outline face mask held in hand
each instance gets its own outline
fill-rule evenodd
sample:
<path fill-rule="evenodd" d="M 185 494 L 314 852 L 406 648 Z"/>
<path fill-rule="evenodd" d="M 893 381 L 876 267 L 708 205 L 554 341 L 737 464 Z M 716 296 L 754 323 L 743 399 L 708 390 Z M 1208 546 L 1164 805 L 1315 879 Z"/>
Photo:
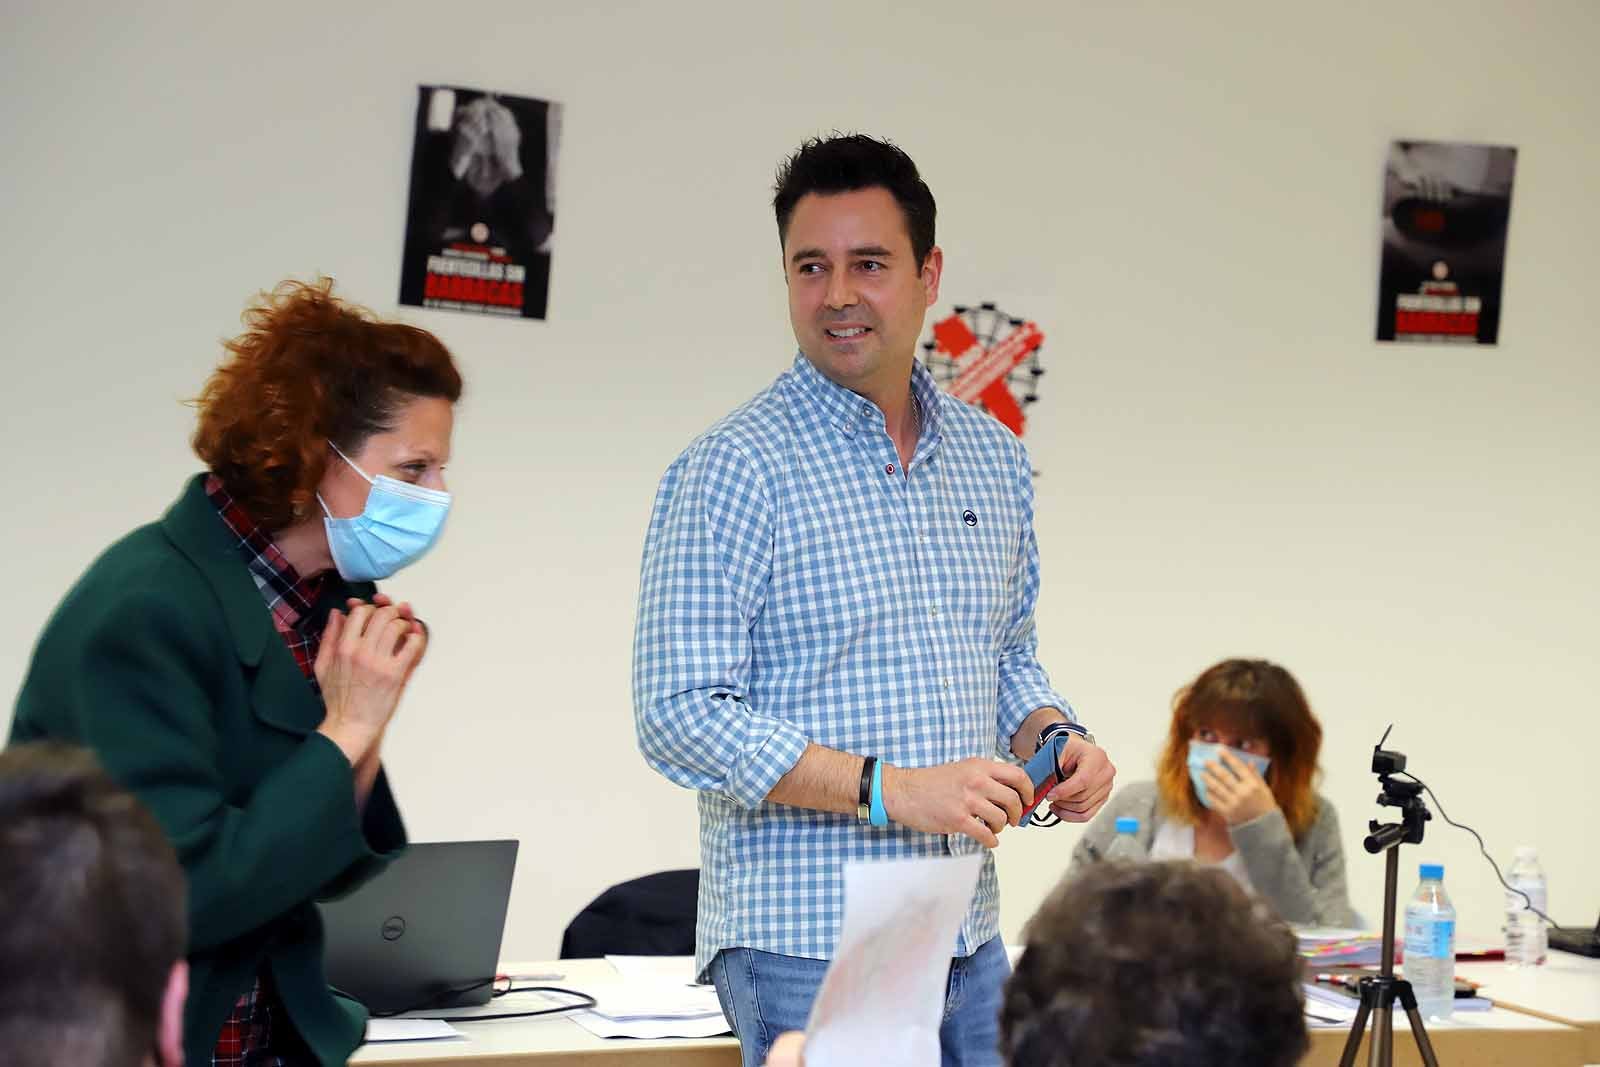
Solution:
<path fill-rule="evenodd" d="M 1189 775 L 1199 800 L 1204 807 L 1211 808 L 1206 785 L 1203 776 L 1204 767 L 1209 763 L 1220 763 L 1220 751 L 1225 748 L 1238 758 L 1251 766 L 1264 778 L 1271 761 L 1269 757 L 1261 756 L 1217 743 L 1190 740 L 1187 761 Z"/>
<path fill-rule="evenodd" d="M 318 499 L 325 513 L 325 527 L 331 554 L 339 574 L 347 581 L 370 581 L 386 578 L 419 559 L 439 540 L 449 509 L 452 495 L 445 491 L 429 489 L 383 476 L 370 477 L 329 441 L 335 453 L 371 485 L 362 514 L 348 518 L 334 518 L 319 494 Z"/>

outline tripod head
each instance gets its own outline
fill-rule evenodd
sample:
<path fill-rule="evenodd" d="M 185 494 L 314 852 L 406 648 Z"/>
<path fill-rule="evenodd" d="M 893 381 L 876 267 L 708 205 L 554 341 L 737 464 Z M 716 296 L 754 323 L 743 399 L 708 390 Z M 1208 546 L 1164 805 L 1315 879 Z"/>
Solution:
<path fill-rule="evenodd" d="M 1432 818 L 1422 798 L 1423 785 L 1415 780 L 1397 780 L 1391 776 L 1404 772 L 1407 760 L 1403 753 L 1382 747 L 1392 729 L 1392 723 L 1374 749 L 1371 770 L 1378 776 L 1381 789 L 1376 802 L 1381 806 L 1400 808 L 1401 823 L 1386 824 L 1373 820 L 1369 822 L 1369 834 L 1364 841 L 1364 847 L 1369 853 L 1377 854 L 1403 843 L 1417 844 L 1423 841 L 1425 823 Z"/>

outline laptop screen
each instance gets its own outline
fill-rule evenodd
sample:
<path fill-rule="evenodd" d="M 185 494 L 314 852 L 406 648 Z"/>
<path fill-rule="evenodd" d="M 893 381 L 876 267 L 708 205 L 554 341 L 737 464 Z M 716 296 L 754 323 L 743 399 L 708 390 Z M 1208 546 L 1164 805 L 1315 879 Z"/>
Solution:
<path fill-rule="evenodd" d="M 413 843 L 379 875 L 346 897 L 320 904 L 326 935 L 325 969 L 330 984 L 378 1013 L 385 1013 L 486 1003 L 490 998 L 499 955 L 518 845 L 516 840 Z"/>

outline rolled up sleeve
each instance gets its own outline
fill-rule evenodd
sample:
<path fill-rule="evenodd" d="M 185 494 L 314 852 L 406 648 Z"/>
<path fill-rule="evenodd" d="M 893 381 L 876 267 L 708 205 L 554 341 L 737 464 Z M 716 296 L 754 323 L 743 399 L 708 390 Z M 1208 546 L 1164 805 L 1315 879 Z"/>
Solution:
<path fill-rule="evenodd" d="M 663 476 L 653 508 L 644 550 L 634 649 L 633 691 L 636 728 L 641 752 L 651 767 L 680 786 L 724 794 L 747 809 L 757 807 L 799 759 L 809 740 L 793 723 L 763 714 L 748 701 L 752 656 L 751 628 L 764 606 L 773 550 L 772 503 L 756 467 L 735 444 L 712 437 L 693 445 Z"/>

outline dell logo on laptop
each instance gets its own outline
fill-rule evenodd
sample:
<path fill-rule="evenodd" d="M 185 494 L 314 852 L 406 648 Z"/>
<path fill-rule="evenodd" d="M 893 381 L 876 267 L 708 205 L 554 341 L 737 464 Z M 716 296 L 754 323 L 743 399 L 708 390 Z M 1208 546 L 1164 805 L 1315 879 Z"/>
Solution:
<path fill-rule="evenodd" d="M 405 920 L 399 915 L 388 917 L 383 923 L 381 929 L 381 934 L 384 940 L 392 942 L 397 940 L 403 936 L 406 930 Z"/>

